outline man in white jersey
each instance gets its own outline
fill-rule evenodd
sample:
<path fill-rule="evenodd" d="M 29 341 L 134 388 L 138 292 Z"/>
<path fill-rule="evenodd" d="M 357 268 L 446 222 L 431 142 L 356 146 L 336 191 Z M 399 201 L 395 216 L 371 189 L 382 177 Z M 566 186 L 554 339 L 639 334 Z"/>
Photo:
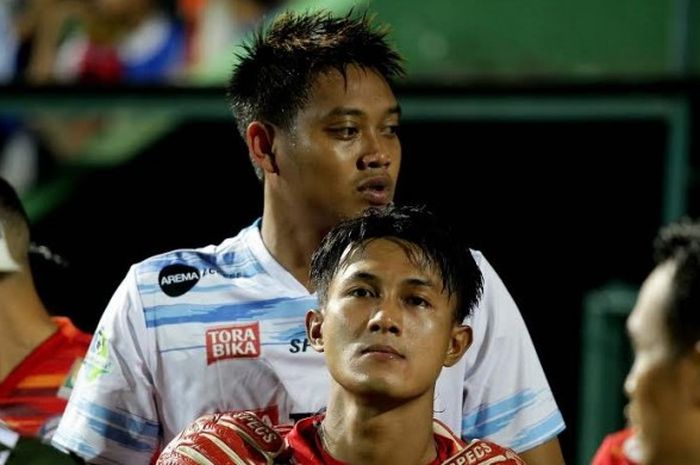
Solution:
<path fill-rule="evenodd" d="M 466 443 L 433 417 L 435 386 L 440 371 L 458 362 L 472 342 L 471 328 L 463 323 L 478 302 L 482 289 L 482 276 L 468 247 L 451 232 L 451 228 L 424 208 L 390 206 L 366 210 L 365 214 L 341 222 L 327 234 L 312 258 L 310 277 L 318 296 L 318 309 L 309 310 L 306 317 L 307 336 L 314 350 L 323 353 L 332 380 L 325 412 L 301 420 L 294 425 L 268 427 L 251 412 L 229 412 L 204 415 L 171 441 L 159 458 L 157 465 L 267 465 L 271 463 L 295 465 L 467 465 L 525 465 L 514 452 L 491 442 L 476 439 Z"/>
<path fill-rule="evenodd" d="M 207 412 L 251 409 L 273 424 L 303 418 L 324 407 L 330 381 L 321 356 L 310 349 L 303 322 L 307 310 L 317 306 L 308 275 L 311 256 L 323 237 L 340 219 L 356 216 L 369 207 L 382 207 L 392 202 L 402 153 L 397 135 L 400 109 L 388 81 L 403 72 L 399 56 L 386 42 L 386 33 L 375 28 L 365 16 L 334 17 L 324 13 L 280 16 L 245 47 L 228 87 L 233 111 L 256 171 L 263 184 L 264 200 L 263 217 L 220 245 L 193 250 L 180 250 L 153 257 L 133 266 L 111 300 L 101 320 L 55 441 L 93 463 L 148 464 L 156 452 L 187 424 Z M 529 464 L 559 465 L 563 461 L 556 436 L 565 427 L 518 309 L 497 275 L 480 252 L 473 253 L 485 280 L 483 298 L 472 321 L 475 344 L 469 354 L 439 377 L 434 406 L 437 417 L 463 436 L 487 438 L 518 451 Z"/>

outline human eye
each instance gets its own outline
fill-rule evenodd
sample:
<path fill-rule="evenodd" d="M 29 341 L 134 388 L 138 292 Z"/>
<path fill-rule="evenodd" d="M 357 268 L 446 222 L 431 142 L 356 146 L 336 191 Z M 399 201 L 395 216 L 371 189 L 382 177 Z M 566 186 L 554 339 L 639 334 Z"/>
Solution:
<path fill-rule="evenodd" d="M 419 295 L 409 295 L 406 299 L 407 304 L 413 307 L 428 308 L 432 308 L 432 305 L 429 300 Z"/>
<path fill-rule="evenodd" d="M 351 297 L 362 298 L 368 298 L 373 296 L 373 294 L 371 290 L 367 288 L 363 287 L 356 287 L 348 290 L 347 295 Z"/>
<path fill-rule="evenodd" d="M 399 125 L 400 124 L 397 123 L 393 124 L 389 124 L 383 127 L 383 133 L 388 136 L 397 136 L 399 132 Z"/>
<path fill-rule="evenodd" d="M 359 133 L 359 129 L 353 125 L 344 125 L 340 126 L 334 126 L 329 128 L 328 131 L 330 133 L 336 138 L 342 140 L 350 140 L 354 138 Z"/>

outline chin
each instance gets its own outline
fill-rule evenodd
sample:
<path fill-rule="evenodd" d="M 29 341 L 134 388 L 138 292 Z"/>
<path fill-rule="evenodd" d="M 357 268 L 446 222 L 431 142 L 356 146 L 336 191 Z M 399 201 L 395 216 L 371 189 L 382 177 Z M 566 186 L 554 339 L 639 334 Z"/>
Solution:
<path fill-rule="evenodd" d="M 653 444 L 640 438 L 639 445 L 639 460 L 641 465 L 661 465 L 667 463 L 676 463 L 674 462 L 668 462 L 669 456 Z"/>
<path fill-rule="evenodd" d="M 374 377 L 371 379 L 367 379 L 359 380 L 346 386 L 347 390 L 362 397 L 376 399 L 374 398 L 390 399 L 402 397 L 400 391 L 400 386 L 390 380 L 383 378 L 378 378 Z"/>

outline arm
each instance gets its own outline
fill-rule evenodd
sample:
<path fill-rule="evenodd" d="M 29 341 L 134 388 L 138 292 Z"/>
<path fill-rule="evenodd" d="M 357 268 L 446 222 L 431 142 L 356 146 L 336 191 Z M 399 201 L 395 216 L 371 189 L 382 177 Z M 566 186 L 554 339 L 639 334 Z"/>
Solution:
<path fill-rule="evenodd" d="M 18 19 L 18 33 L 23 37 L 33 37 L 33 43 L 25 78 L 36 85 L 55 81 L 55 68 L 58 51 L 65 29 L 69 22 L 76 19 L 84 22 L 86 15 L 87 2 L 71 0 L 35 0 L 28 3 L 28 7 Z"/>
<path fill-rule="evenodd" d="M 535 447 L 520 453 L 521 458 L 529 465 L 565 465 L 565 461 L 562 454 L 559 443 L 558 438 L 555 437 Z"/>

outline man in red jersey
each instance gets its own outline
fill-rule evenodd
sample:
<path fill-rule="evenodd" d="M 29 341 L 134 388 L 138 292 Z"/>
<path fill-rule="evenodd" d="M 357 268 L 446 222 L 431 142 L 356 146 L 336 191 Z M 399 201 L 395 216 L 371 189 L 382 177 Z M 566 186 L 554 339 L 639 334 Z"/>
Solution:
<path fill-rule="evenodd" d="M 359 218 L 343 221 L 326 236 L 312 258 L 311 278 L 318 292 L 320 309 L 309 311 L 306 318 L 307 335 L 313 349 L 324 353 L 332 382 L 326 412 L 300 420 L 293 428 L 269 427 L 251 412 L 233 412 L 203 416 L 170 443 L 159 459 L 158 465 L 211 465 L 284 463 L 306 465 L 378 465 L 399 463 L 408 465 L 525 464 L 514 452 L 493 443 L 476 439 L 466 443 L 433 417 L 435 383 L 442 369 L 458 362 L 473 340 L 471 328 L 461 323 L 478 303 L 482 290 L 482 275 L 469 249 L 448 232 L 448 228 L 424 209 L 412 207 L 388 207 L 369 211 Z"/>
<path fill-rule="evenodd" d="M 604 438 L 590 465 L 639 465 L 639 460 L 640 456 L 638 439 L 633 430 L 629 427 L 608 435 Z"/>
<path fill-rule="evenodd" d="M 47 443 L 66 405 L 71 372 L 88 348 L 91 336 L 78 330 L 68 318 L 50 316 L 37 293 L 29 264 L 30 233 L 27 215 L 15 191 L 8 182 L 0 177 L 0 422 L 0 465 L 9 460 L 28 464 L 26 453 L 33 449 L 32 454 L 54 454 L 54 450 L 48 446 L 42 449 L 35 445 L 22 447 L 21 438 L 33 438 Z M 58 458 L 49 463 L 60 463 Z"/>
<path fill-rule="evenodd" d="M 628 374 L 624 385 L 629 401 L 626 412 L 631 428 L 607 437 L 594 458 L 594 465 L 696 465 L 700 463 L 700 222 L 682 220 L 661 228 L 654 242 L 655 267 L 643 283 L 633 310 L 627 319 L 627 329 L 634 351 L 634 362 Z"/>

